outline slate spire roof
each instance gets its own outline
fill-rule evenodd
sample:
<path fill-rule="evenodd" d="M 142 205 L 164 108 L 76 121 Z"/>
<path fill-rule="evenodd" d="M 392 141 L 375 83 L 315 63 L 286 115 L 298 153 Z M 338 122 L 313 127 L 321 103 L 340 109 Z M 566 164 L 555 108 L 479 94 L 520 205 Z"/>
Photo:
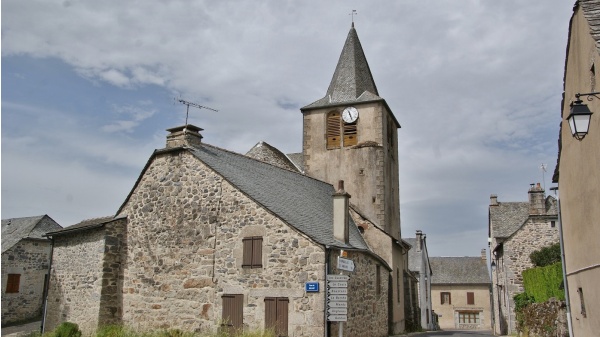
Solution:
<path fill-rule="evenodd" d="M 378 93 L 375 83 L 368 64 L 355 28 L 352 26 L 349 32 L 343 48 L 335 71 L 325 97 L 310 104 L 302 109 L 315 108 L 330 105 L 346 104 L 356 102 L 363 102 L 377 100 L 382 100 Z"/>

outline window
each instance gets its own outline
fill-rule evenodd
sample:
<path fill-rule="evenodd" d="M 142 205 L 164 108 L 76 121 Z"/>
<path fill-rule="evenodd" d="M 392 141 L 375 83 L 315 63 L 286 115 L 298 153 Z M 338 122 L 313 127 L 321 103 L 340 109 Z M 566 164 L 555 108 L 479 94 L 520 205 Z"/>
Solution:
<path fill-rule="evenodd" d="M 266 297 L 265 300 L 265 327 L 268 329 L 274 329 L 276 336 L 281 337 L 288 335 L 288 310 L 289 298 L 282 298 Z"/>
<path fill-rule="evenodd" d="M 459 323 L 466 324 L 478 324 L 480 323 L 479 318 L 479 312 L 459 312 Z"/>
<path fill-rule="evenodd" d="M 441 292 L 441 304 L 451 304 L 451 296 L 450 292 Z"/>
<path fill-rule="evenodd" d="M 340 117 L 340 112 L 332 112 L 327 115 L 326 138 L 327 136 L 327 149 L 340 148 L 341 144 L 340 131 L 341 118 Z"/>
<path fill-rule="evenodd" d="M 6 293 L 17 293 L 19 292 L 20 282 L 20 278 L 21 274 L 8 274 L 8 276 L 6 288 Z"/>
<path fill-rule="evenodd" d="M 326 139 L 327 143 L 326 145 L 327 149 L 335 149 L 339 148 L 343 145 L 345 147 L 356 145 L 358 143 L 357 130 L 357 121 L 350 123 L 346 123 L 342 120 L 340 111 L 332 111 L 327 115 L 326 124 Z"/>
<path fill-rule="evenodd" d="M 223 306 L 222 311 L 222 322 L 221 326 L 224 331 L 228 335 L 233 335 L 240 331 L 243 327 L 243 294 L 236 294 L 232 295 L 226 294 L 222 296 L 222 302 Z"/>
<path fill-rule="evenodd" d="M 243 239 L 243 259 L 242 268 L 262 268 L 262 237 L 248 237 Z"/>
<path fill-rule="evenodd" d="M 551 221 L 550 226 L 551 228 L 555 228 L 555 221 Z"/>
<path fill-rule="evenodd" d="M 580 302 L 581 306 L 581 314 L 584 318 L 587 317 L 585 305 L 583 292 L 582 288 L 578 288 L 577 292 L 579 293 Z"/>
<path fill-rule="evenodd" d="M 467 304 L 469 305 L 473 305 L 475 304 L 474 297 L 474 293 L 472 292 L 467 292 Z"/>
<path fill-rule="evenodd" d="M 376 294 L 379 295 L 381 294 L 381 281 L 380 270 L 380 266 L 378 265 L 376 265 Z"/>
<path fill-rule="evenodd" d="M 401 296 L 400 279 L 400 271 L 398 267 L 397 270 L 397 279 L 396 277 L 397 283 L 397 301 L 400 302 L 401 302 Z"/>

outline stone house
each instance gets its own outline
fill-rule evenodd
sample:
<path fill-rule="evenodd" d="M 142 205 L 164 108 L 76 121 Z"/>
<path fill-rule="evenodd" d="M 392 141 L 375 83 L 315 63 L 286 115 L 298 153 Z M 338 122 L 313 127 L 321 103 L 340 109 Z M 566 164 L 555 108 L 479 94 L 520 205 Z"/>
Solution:
<path fill-rule="evenodd" d="M 198 126 L 187 125 L 169 129 L 165 147 L 152 154 L 128 196 L 114 216 L 88 220 L 48 235 L 55 244 L 44 328 L 48 331 L 63 321 L 76 322 L 87 335 L 103 324 L 118 323 L 138 329 L 177 328 L 186 331 L 203 331 L 274 328 L 279 336 L 321 336 L 343 330 L 345 336 L 383 336 L 404 330 L 403 289 L 399 277 L 408 267 L 403 259 L 409 247 L 400 237 L 397 152 L 397 122 L 383 99 L 378 96 L 356 32 L 352 26 L 328 91 L 335 92 L 331 101 L 320 100 L 302 109 L 304 126 L 303 154 L 286 155 L 262 141 L 244 156 L 204 143 Z M 328 275 L 349 275 L 346 288 L 343 280 L 329 291 Z M 352 104 L 355 120 L 342 121 L 343 111 Z M 334 145 L 322 136 L 328 132 L 341 134 Z M 352 261 L 353 267 L 338 265 L 340 257 Z M 333 163 L 346 169 L 334 171 Z"/>
<path fill-rule="evenodd" d="M 560 198 L 560 214 L 563 237 L 565 275 L 572 319 L 572 334 L 576 336 L 592 336 L 600 331 L 600 295 L 597 282 L 600 278 L 600 246 L 596 240 L 600 235 L 600 170 L 600 97 L 598 93 L 600 86 L 594 65 L 600 61 L 600 2 L 588 0 L 575 1 L 569 27 L 564 74 L 564 89 L 561 113 L 561 126 L 558 139 L 559 149 L 557 164 L 552 181 L 558 183 Z M 576 100 L 576 94 L 595 93 L 595 95 L 580 96 L 592 113 L 589 125 L 589 132 L 583 139 L 579 140 L 573 137 L 567 122 L 572 102 Z"/>
<path fill-rule="evenodd" d="M 2 248 L 1 276 L 2 284 L 2 312 L 1 316 L 2 326 L 21 321 L 41 317 L 46 278 L 48 273 L 51 257 L 51 242 L 42 236 L 47 232 L 63 228 L 47 215 L 6 219 L 1 220 Z"/>
<path fill-rule="evenodd" d="M 482 249 L 481 257 L 430 257 L 432 273 L 431 290 L 432 306 L 439 319 L 439 328 L 444 329 L 459 329 L 463 330 L 476 329 L 489 329 L 491 325 L 490 300 L 490 278 L 487 267 L 486 250 Z"/>
<path fill-rule="evenodd" d="M 432 271 L 427 249 L 426 237 L 421 230 L 416 230 L 416 238 L 404 238 L 403 240 L 412 246 L 408 254 L 408 260 L 409 270 L 417 280 L 417 287 L 418 309 L 420 326 L 426 330 L 433 330 L 435 327 L 433 316 L 431 293 L 431 289 Z"/>
<path fill-rule="evenodd" d="M 510 334 L 516 331 L 516 325 L 514 307 L 514 296 L 524 291 L 523 287 L 522 272 L 527 269 L 534 267 L 530 259 L 531 253 L 542 248 L 559 242 L 558 217 L 556 199 L 551 196 L 546 197 L 543 189 L 538 182 L 537 186 L 533 184 L 528 192 L 529 201 L 523 202 L 499 202 L 497 195 L 491 195 L 489 210 L 489 242 L 491 251 L 492 287 L 493 294 L 494 330 L 499 334 Z"/>

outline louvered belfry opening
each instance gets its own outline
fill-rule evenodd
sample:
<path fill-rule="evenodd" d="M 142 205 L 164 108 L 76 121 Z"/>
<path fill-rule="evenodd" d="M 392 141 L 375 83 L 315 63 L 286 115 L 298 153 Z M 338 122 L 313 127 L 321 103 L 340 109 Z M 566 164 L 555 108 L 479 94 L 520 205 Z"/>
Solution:
<path fill-rule="evenodd" d="M 327 116 L 327 149 L 341 148 L 340 126 L 341 120 L 340 116 L 340 112 L 334 111 L 336 112 L 330 112 Z"/>
<path fill-rule="evenodd" d="M 221 328 L 225 331 L 227 335 L 234 335 L 242 331 L 243 327 L 243 294 L 224 294 L 222 297 L 222 301 L 223 307 Z"/>
<path fill-rule="evenodd" d="M 327 149 L 334 149 L 342 147 L 354 146 L 358 143 L 357 130 L 357 122 L 349 123 L 342 122 L 340 111 L 333 111 L 327 114 L 326 129 Z"/>
<path fill-rule="evenodd" d="M 265 297 L 265 328 L 274 330 L 275 336 L 282 337 L 288 337 L 288 311 L 289 299 L 285 298 Z"/>

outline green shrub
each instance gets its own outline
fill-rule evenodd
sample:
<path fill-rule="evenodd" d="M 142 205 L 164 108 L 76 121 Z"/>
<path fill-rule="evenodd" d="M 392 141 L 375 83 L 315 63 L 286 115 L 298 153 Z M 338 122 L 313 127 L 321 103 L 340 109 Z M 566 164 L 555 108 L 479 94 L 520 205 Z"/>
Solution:
<path fill-rule="evenodd" d="M 68 322 L 64 322 L 57 326 L 50 334 L 49 332 L 48 337 L 81 337 L 81 332 L 78 325 L 74 323 Z"/>
<path fill-rule="evenodd" d="M 559 262 L 548 266 L 535 268 L 526 270 L 522 273 L 523 279 L 523 285 L 528 296 L 533 298 L 536 303 L 541 303 L 547 301 L 549 298 L 554 297 L 560 300 L 564 300 L 565 296 L 562 273 L 562 264 Z"/>
<path fill-rule="evenodd" d="M 523 308 L 529 304 L 534 303 L 535 303 L 535 301 L 533 297 L 524 292 L 516 295 L 513 297 L 515 304 L 515 311 L 520 312 Z"/>
<path fill-rule="evenodd" d="M 531 253 L 530 258 L 531 262 L 537 267 L 542 267 L 554 264 L 561 261 L 561 254 L 560 245 L 561 244 L 557 243 L 550 246 L 544 247 Z"/>

